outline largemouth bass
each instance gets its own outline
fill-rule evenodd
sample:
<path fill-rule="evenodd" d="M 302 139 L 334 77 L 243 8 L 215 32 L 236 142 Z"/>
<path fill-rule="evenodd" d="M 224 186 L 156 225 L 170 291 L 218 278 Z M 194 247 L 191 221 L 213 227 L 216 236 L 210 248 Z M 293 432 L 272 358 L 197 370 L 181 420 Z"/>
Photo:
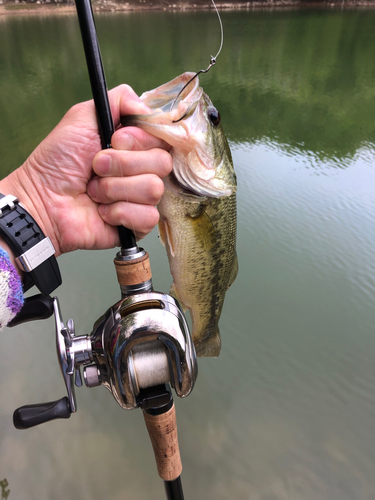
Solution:
<path fill-rule="evenodd" d="M 192 335 L 198 356 L 219 356 L 221 344 L 218 324 L 227 290 L 236 277 L 238 267 L 235 247 L 236 237 L 236 179 L 230 150 L 220 123 L 220 115 L 200 86 L 198 76 L 181 92 L 184 86 L 195 74 L 188 72 L 161 86 L 142 95 L 141 100 L 152 110 L 152 114 L 121 117 L 123 125 L 135 125 L 164 140 L 172 146 L 173 172 L 164 180 L 165 192 L 158 206 L 160 215 L 159 230 L 162 242 L 166 248 L 173 281 L 170 293 L 178 300 L 183 308 L 189 310 L 192 320 Z"/>

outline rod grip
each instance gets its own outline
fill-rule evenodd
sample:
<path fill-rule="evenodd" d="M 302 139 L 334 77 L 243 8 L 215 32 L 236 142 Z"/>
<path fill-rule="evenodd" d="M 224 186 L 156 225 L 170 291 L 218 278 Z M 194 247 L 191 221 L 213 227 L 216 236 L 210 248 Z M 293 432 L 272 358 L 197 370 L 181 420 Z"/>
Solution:
<path fill-rule="evenodd" d="M 171 408 L 166 412 L 159 415 L 152 415 L 143 411 L 146 426 L 150 437 L 154 452 L 159 476 L 165 481 L 172 481 L 178 478 L 182 471 L 182 465 L 180 455 L 178 440 L 176 415 L 174 403 Z"/>
<path fill-rule="evenodd" d="M 118 279 L 119 284 L 124 286 L 128 286 L 137 285 L 143 282 L 149 281 L 152 277 L 149 255 L 146 251 L 143 256 L 137 259 L 131 260 L 121 260 L 115 259 L 114 262 Z"/>

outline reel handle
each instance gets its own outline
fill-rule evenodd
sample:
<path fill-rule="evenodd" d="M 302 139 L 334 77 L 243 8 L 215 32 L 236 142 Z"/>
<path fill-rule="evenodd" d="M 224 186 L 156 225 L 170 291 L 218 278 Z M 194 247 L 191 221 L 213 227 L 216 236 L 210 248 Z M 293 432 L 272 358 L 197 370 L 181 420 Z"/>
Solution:
<path fill-rule="evenodd" d="M 68 397 L 65 396 L 59 400 L 51 402 L 36 404 L 22 406 L 14 411 L 13 417 L 13 421 L 15 428 L 20 430 L 27 429 L 55 419 L 70 418 L 71 410 Z"/>

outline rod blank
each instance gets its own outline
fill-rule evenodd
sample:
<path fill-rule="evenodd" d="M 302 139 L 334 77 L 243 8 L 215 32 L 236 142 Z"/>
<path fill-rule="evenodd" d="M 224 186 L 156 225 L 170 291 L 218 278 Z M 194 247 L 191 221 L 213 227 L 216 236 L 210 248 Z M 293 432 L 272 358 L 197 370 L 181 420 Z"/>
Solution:
<path fill-rule="evenodd" d="M 96 30 L 92 8 L 90 0 L 76 0 L 76 7 L 87 64 L 92 92 L 97 114 L 100 137 L 103 149 L 107 149 L 111 148 L 111 138 L 114 132 L 114 126 L 109 103 L 108 94 L 105 77 Z M 132 248 L 137 246 L 135 236 L 131 230 L 122 226 L 118 226 L 121 245 L 122 249 Z"/>

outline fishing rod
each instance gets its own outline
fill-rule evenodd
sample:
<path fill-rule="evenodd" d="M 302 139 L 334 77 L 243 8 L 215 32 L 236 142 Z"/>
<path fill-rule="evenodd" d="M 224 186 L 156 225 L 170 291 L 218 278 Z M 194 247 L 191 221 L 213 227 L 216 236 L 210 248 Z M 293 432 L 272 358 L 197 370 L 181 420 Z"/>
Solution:
<path fill-rule="evenodd" d="M 92 92 L 96 110 L 102 147 L 104 149 L 111 149 L 111 138 L 114 132 L 114 126 L 110 108 L 105 77 L 100 50 L 92 8 L 90 0 L 76 0 L 76 7 L 87 64 Z M 120 225 L 118 228 L 122 250 L 137 247 L 135 236 L 131 230 Z"/>
<path fill-rule="evenodd" d="M 103 149 L 111 148 L 111 138 L 114 132 L 113 121 L 109 104 L 108 93 L 92 7 L 91 0 L 76 0 L 76 7 L 86 59 L 93 96 L 97 114 L 100 135 Z M 159 475 L 164 479 L 167 499 L 183 499 L 180 475 L 182 468 L 179 456 L 172 456 L 175 463 L 171 466 L 165 459 L 161 461 L 160 456 L 170 454 L 170 444 L 162 443 L 168 439 L 168 426 L 175 428 L 175 434 L 173 446 L 178 448 L 177 431 L 173 402 L 171 392 L 162 387 L 159 391 L 159 398 L 166 398 L 166 402 L 158 404 L 154 402 L 149 408 L 147 404 L 141 403 L 147 428 L 152 442 L 158 467 Z M 120 226 L 118 228 L 121 244 L 121 251 L 116 255 L 115 264 L 122 297 L 141 292 L 145 293 L 152 290 L 151 271 L 148 253 L 138 248 L 134 235 L 130 229 Z M 169 470 L 172 466 L 173 471 Z"/>
<path fill-rule="evenodd" d="M 33 301 L 12 321 L 12 327 L 34 319 L 46 319 L 54 313 L 57 355 L 68 395 L 59 400 L 45 403 L 27 405 L 14 410 L 13 423 L 17 429 L 27 429 L 55 419 L 68 418 L 77 411 L 75 388 L 84 384 L 90 388 L 104 385 L 123 409 L 141 408 L 153 448 L 159 475 L 164 481 L 167 500 L 184 500 L 180 476 L 182 468 L 178 442 L 176 415 L 170 385 L 179 397 L 186 397 L 193 389 L 197 375 L 197 365 L 195 349 L 184 314 L 178 302 L 169 295 L 153 291 L 151 270 L 148 253 L 137 246 L 134 234 L 127 228 L 119 227 L 121 247 L 114 261 L 122 298 L 105 312 L 95 323 L 91 334 L 77 336 L 73 319 L 63 322 L 58 299 L 40 295 L 33 297 Z M 98 121 L 98 126 L 103 149 L 110 148 L 114 127 L 92 9 L 91 0 L 75 0 Z M 83 379 L 80 369 L 83 365 Z"/>

